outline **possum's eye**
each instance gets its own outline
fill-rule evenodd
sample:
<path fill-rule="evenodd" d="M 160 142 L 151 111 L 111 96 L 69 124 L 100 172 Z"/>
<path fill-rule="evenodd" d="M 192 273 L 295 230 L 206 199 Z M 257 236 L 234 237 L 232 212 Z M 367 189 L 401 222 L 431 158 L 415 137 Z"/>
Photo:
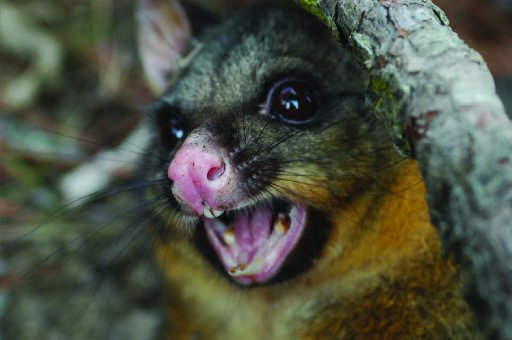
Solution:
<path fill-rule="evenodd" d="M 270 115 L 289 123 L 296 124 L 306 123 L 315 113 L 315 101 L 312 92 L 305 83 L 297 80 L 285 80 L 275 84 L 268 93 L 267 101 L 267 105 Z"/>
<path fill-rule="evenodd" d="M 172 108 L 166 107 L 160 109 L 158 113 L 157 122 L 158 127 L 161 141 L 163 145 L 166 150 L 173 150 L 180 140 L 184 138 L 186 132 L 186 128 L 174 114 Z"/>

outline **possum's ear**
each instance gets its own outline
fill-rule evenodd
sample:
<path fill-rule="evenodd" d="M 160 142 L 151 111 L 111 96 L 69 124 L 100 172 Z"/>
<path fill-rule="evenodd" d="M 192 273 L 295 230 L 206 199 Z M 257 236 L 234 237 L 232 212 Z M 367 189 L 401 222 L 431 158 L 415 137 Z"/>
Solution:
<path fill-rule="evenodd" d="M 139 0 L 137 6 L 138 38 L 139 52 L 145 74 L 151 88 L 155 94 L 160 94 L 165 90 L 168 79 L 177 66 L 177 62 L 184 52 L 191 34 L 191 26 L 183 8 L 177 0 Z"/>

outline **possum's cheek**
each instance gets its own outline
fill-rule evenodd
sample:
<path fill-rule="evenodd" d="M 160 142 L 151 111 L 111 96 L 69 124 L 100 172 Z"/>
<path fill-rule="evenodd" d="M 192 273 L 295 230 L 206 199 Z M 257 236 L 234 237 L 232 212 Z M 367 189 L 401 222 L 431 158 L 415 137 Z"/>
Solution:
<path fill-rule="evenodd" d="M 172 192 L 182 209 L 183 213 L 197 216 L 201 221 L 209 241 L 226 271 L 237 282 L 244 285 L 267 282 L 275 277 L 298 242 L 305 228 L 307 217 L 307 212 L 304 206 L 281 200 L 272 200 L 255 203 L 256 199 L 247 193 L 247 188 L 241 183 L 237 169 L 228 151 L 218 146 L 211 137 L 203 132 L 192 132 L 176 153 L 168 168 L 168 176 L 173 182 Z"/>

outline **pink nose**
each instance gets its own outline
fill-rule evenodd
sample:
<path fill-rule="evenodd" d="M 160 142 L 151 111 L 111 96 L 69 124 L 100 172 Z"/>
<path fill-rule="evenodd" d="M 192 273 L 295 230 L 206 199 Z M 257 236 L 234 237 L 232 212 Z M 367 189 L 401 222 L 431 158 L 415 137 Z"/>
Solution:
<path fill-rule="evenodd" d="M 231 173 L 230 167 L 226 164 L 223 150 L 218 147 L 212 146 L 205 137 L 199 134 L 191 134 L 184 142 L 184 143 L 177 152 L 168 169 L 168 176 L 174 183 L 173 192 L 179 200 L 190 208 L 199 216 L 203 214 L 205 203 L 208 207 L 220 210 L 224 210 L 220 206 L 223 195 L 230 183 Z"/>

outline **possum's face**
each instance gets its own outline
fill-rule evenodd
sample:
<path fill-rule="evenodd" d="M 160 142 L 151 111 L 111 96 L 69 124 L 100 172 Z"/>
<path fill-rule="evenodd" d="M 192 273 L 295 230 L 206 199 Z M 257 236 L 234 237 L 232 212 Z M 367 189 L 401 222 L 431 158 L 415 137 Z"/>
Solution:
<path fill-rule="evenodd" d="M 153 147 L 161 153 L 158 175 L 167 179 L 163 189 L 168 199 L 167 211 L 172 215 L 171 219 L 178 229 L 193 226 L 195 248 L 241 285 L 258 284 L 299 274 L 308 269 L 325 247 L 335 211 L 356 193 L 366 191 L 373 183 L 368 173 L 380 163 L 373 153 L 389 144 L 375 120 L 364 108 L 362 97 L 368 79 L 347 53 L 341 49 L 322 23 L 301 10 L 283 10 L 258 10 L 245 13 L 218 27 L 208 31 L 191 54 L 191 58 L 174 76 L 174 80 L 164 95 L 152 105 L 153 128 L 160 137 Z M 172 231 L 175 226 L 166 225 Z"/>

